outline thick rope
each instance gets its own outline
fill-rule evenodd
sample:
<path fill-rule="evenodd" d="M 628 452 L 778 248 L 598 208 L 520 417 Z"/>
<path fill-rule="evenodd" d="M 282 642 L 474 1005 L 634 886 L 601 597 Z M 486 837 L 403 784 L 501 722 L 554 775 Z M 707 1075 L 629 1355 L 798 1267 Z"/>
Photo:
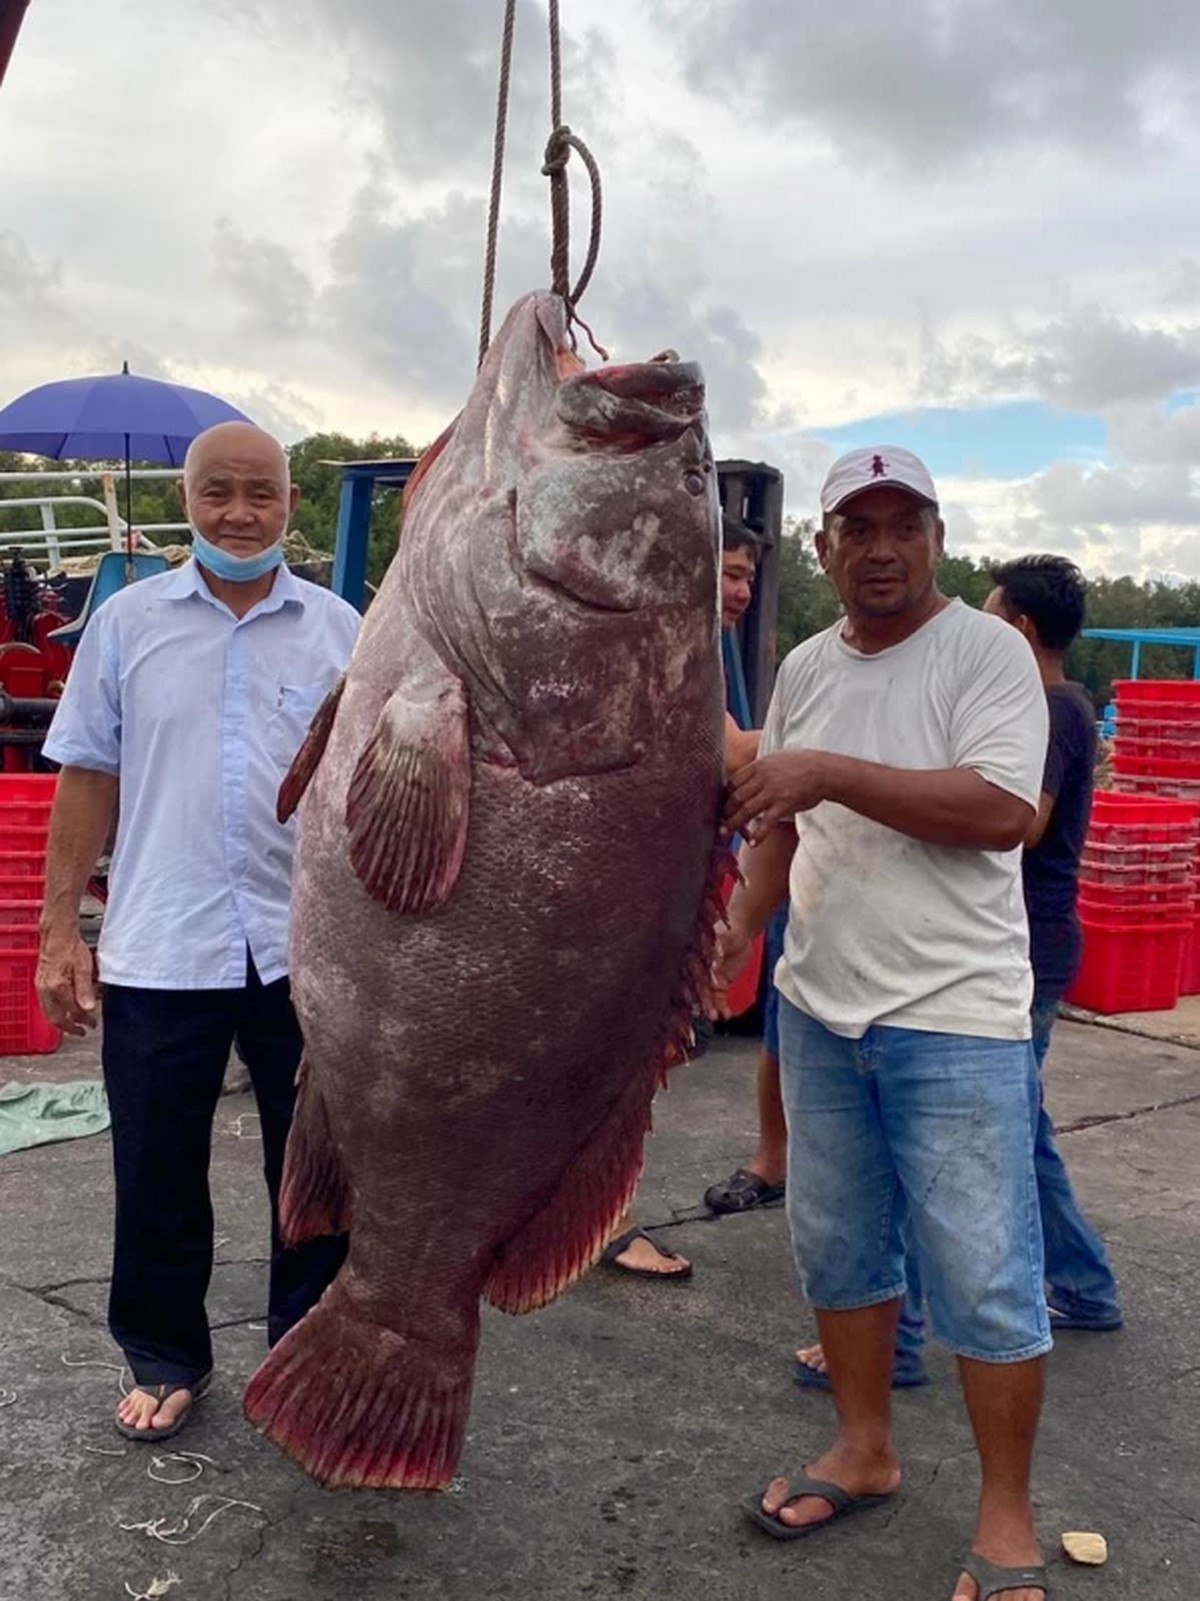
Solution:
<path fill-rule="evenodd" d="M 552 227 L 551 274 L 552 288 L 566 303 L 569 326 L 577 321 L 583 327 L 593 347 L 602 359 L 607 359 L 607 352 L 597 344 L 591 329 L 578 315 L 576 308 L 592 277 L 598 257 L 602 225 L 602 190 L 598 167 L 590 151 L 562 120 L 562 80 L 559 0 L 549 0 L 550 82 L 551 133 L 546 148 L 542 172 L 550 179 Z M 591 226 L 588 251 L 584 266 L 574 287 L 570 283 L 570 203 L 567 164 L 572 150 L 577 151 L 588 172 L 591 189 Z"/>
<path fill-rule="evenodd" d="M 483 296 L 481 310 L 478 366 L 482 364 L 490 344 L 496 269 L 498 231 L 502 188 L 515 18 L 516 0 L 506 0 L 504 23 L 501 49 L 496 118 L 493 146 L 493 167 L 488 219 Z"/>

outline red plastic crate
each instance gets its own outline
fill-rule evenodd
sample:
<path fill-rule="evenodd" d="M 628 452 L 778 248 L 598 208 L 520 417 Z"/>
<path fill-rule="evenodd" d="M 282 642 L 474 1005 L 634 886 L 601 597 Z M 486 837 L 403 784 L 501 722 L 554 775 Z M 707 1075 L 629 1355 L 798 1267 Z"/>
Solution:
<path fill-rule="evenodd" d="M 0 792 L 0 840 L 6 838 L 10 828 L 39 829 L 44 833 L 48 833 L 52 803 L 37 801 L 7 801 Z"/>
<path fill-rule="evenodd" d="M 44 881 L 46 869 L 47 855 L 45 851 L 19 853 L 6 851 L 0 848 L 0 876 L 7 880 L 27 878 Z"/>
<path fill-rule="evenodd" d="M 1179 910 L 1181 917 L 1191 918 L 1195 901 L 1194 889 L 1191 883 L 1181 886 L 1134 882 L 1118 887 L 1081 877 L 1079 884 L 1079 914 L 1091 913 L 1101 922 L 1141 924 L 1164 916 L 1173 908 Z M 1115 914 L 1111 918 L 1106 915 L 1110 910 Z"/>
<path fill-rule="evenodd" d="M 1191 931 L 1185 943 L 1184 954 L 1181 972 L 1180 993 L 1184 996 L 1200 994 L 1200 919 L 1194 918 L 1191 925 Z"/>
<path fill-rule="evenodd" d="M 40 905 L 44 902 L 45 890 L 45 877 L 39 876 L 9 877 L 4 870 L 8 864 L 0 857 L 0 902 L 25 901 Z"/>
<path fill-rule="evenodd" d="M 2 773 L 0 777 L 0 802 L 8 803 L 29 801 L 47 803 L 53 802 L 59 774 Z"/>
<path fill-rule="evenodd" d="M 37 929 L 41 914 L 41 902 L 31 899 L 0 900 L 0 948 L 7 944 L 3 931 L 13 929 Z"/>
<path fill-rule="evenodd" d="M 0 860 L 15 856 L 40 855 L 44 863 L 48 844 L 48 827 L 42 826 L 0 824 Z"/>
<path fill-rule="evenodd" d="M 1193 782 L 1200 782 L 1200 758 L 1169 759 L 1165 757 L 1144 758 L 1124 753 L 1119 740 L 1114 745 L 1112 761 L 1114 770 L 1117 774 L 1143 777 L 1181 779 Z"/>
<path fill-rule="evenodd" d="M 1185 947 L 1191 937 L 1193 921 L 1120 926 L 1083 917 L 1083 962 L 1080 972 L 1066 999 L 1072 1004 L 1103 1014 L 1174 1009 L 1179 997 Z"/>
<path fill-rule="evenodd" d="M 1114 682 L 1113 689 L 1118 709 L 1118 719 L 1122 708 L 1144 709 L 1148 706 L 1161 706 L 1169 708 L 1160 715 L 1176 718 L 1200 717 L 1200 680 L 1120 680 Z"/>
<path fill-rule="evenodd" d="M 38 1003 L 34 986 L 36 957 L 6 950 L 0 953 L 0 1054 L 47 1054 L 58 1050 L 62 1037 L 61 1033 L 47 1021 Z"/>
<path fill-rule="evenodd" d="M 1172 843 L 1195 837 L 1200 820 L 1200 806 L 1149 795 L 1133 795 L 1102 789 L 1094 797 L 1088 838 L 1101 843 Z"/>

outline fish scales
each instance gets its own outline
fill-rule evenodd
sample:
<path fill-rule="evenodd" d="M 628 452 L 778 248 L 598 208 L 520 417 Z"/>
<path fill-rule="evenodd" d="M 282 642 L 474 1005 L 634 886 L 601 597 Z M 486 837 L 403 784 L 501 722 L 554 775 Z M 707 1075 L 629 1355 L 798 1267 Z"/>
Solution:
<path fill-rule="evenodd" d="M 723 695 L 718 634 L 719 514 L 699 368 L 673 359 L 586 371 L 568 349 L 563 302 L 538 292 L 512 308 L 460 417 L 424 458 L 409 487 L 401 539 L 341 687 L 321 711 L 280 797 L 285 810 L 301 800 L 293 901 L 292 984 L 306 1045 L 280 1208 L 286 1239 L 350 1229 L 348 1262 L 318 1306 L 271 1351 L 246 1390 L 246 1415 L 312 1475 L 328 1485 L 436 1489 L 454 1477 L 468 1415 L 483 1299 L 514 1313 L 546 1305 L 594 1262 L 636 1188 L 655 1089 L 682 1046 L 705 982 L 722 848 L 716 845 L 722 778 Z"/>

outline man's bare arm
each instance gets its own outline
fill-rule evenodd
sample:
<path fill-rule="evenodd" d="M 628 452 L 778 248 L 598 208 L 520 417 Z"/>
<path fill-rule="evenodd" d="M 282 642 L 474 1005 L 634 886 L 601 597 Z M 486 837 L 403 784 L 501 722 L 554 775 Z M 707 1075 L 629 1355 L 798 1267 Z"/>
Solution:
<path fill-rule="evenodd" d="M 79 907 L 87 882 L 106 843 L 117 805 L 119 782 L 115 776 L 84 768 L 65 767 L 59 776 L 51 822 L 48 851 L 46 892 L 41 922 L 41 944 L 37 974 L 38 997 L 49 1021 L 71 1034 L 79 1035 L 96 1023 L 96 996 L 91 953 L 79 933 Z"/>
<path fill-rule="evenodd" d="M 755 837 L 763 829 L 829 800 L 924 843 L 990 850 L 1007 850 L 1022 845 L 1036 817 L 1034 807 L 968 768 L 925 770 L 899 768 L 828 752 L 800 749 L 777 752 L 760 759 L 736 776 L 726 816 L 727 826 Z"/>

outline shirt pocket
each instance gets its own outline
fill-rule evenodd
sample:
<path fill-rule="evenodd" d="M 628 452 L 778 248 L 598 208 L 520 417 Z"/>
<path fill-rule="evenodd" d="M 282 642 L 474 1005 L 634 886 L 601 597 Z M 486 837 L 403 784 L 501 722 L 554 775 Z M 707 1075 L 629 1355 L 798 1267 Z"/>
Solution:
<path fill-rule="evenodd" d="M 266 727 L 266 744 L 269 755 L 281 768 L 286 769 L 290 766 L 329 687 L 323 682 L 301 685 L 278 684 Z"/>

